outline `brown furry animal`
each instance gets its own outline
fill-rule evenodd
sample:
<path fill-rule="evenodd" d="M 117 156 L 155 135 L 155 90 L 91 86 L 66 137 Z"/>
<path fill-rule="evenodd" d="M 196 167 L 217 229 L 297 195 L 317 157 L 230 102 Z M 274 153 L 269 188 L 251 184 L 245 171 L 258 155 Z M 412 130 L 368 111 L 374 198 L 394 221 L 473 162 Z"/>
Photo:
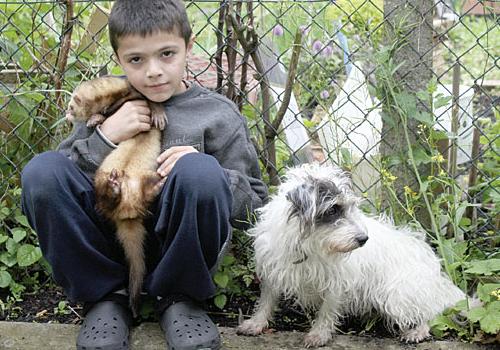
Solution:
<path fill-rule="evenodd" d="M 66 118 L 71 121 L 87 122 L 87 126 L 92 127 L 104 122 L 105 117 L 112 114 L 127 101 L 144 98 L 126 79 L 113 76 L 105 76 L 91 80 L 82 82 L 73 93 L 66 112 Z M 152 115 L 154 126 L 162 130 L 165 126 L 166 118 L 162 104 L 147 101 Z"/>
<path fill-rule="evenodd" d="M 115 224 L 117 237 L 123 248 L 129 267 L 129 300 L 133 315 L 137 316 L 145 268 L 143 245 L 146 233 L 143 223 L 144 218 L 148 215 L 148 208 L 163 186 L 164 180 L 156 173 L 157 165 L 156 159 L 161 152 L 161 130 L 166 126 L 166 116 L 162 105 L 148 101 L 151 111 L 152 124 L 156 127 L 147 132 L 141 132 L 132 138 L 122 142 L 104 160 L 96 172 L 94 182 L 96 197 L 96 209 Z M 112 114 L 126 101 L 143 97 L 124 79 L 116 77 L 104 77 L 88 81 L 79 86 L 73 95 L 67 113 L 68 119 L 76 121 L 87 121 L 87 126 L 94 126 L 103 122 L 105 115 Z"/>

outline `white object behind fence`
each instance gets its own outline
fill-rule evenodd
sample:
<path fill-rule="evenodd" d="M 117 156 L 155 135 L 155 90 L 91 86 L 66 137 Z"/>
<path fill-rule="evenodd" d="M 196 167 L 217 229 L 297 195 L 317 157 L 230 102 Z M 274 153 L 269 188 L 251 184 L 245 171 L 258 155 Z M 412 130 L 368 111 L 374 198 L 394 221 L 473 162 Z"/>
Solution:
<path fill-rule="evenodd" d="M 452 103 L 452 99 L 446 105 L 436 109 L 434 113 L 436 120 L 435 129 L 443 131 L 448 134 L 450 139 L 456 136 L 458 149 L 457 154 L 457 164 L 461 164 L 465 163 L 471 159 L 473 132 L 473 103 L 474 90 L 472 87 L 461 85 L 459 89 L 458 131 L 457 129 L 457 135 L 451 135 Z M 436 93 L 439 94 L 443 94 L 445 97 L 452 96 L 452 85 L 438 85 Z"/>
<path fill-rule="evenodd" d="M 377 161 L 378 150 L 382 125 L 379 109 L 375 108 L 377 102 L 371 99 L 363 72 L 359 69 L 361 62 L 354 63 L 341 90 L 329 109 L 327 116 L 323 119 L 318 128 L 319 139 L 329 161 L 335 164 L 343 166 L 347 165 L 352 171 L 353 183 L 362 192 L 376 189 L 379 181 L 379 175 Z"/>
<path fill-rule="evenodd" d="M 371 98 L 368 90 L 365 76 L 359 68 L 362 64 L 356 61 L 341 90 L 329 109 L 329 113 L 323 119 L 318 128 L 319 139 L 328 159 L 331 163 L 352 169 L 353 182 L 360 192 L 368 192 L 372 196 L 380 186 L 379 159 L 379 146 L 381 138 L 382 123 L 380 109 L 376 107 L 379 102 Z M 460 91 L 458 121 L 459 119 L 459 128 L 456 136 L 458 148 L 457 163 L 462 164 L 471 159 L 472 140 L 473 130 L 472 125 L 473 117 L 472 102 L 474 90 L 467 86 L 461 86 Z M 451 99 L 448 104 L 439 108 L 434 111 L 436 122 L 435 126 L 436 130 L 443 130 L 451 137 L 451 116 L 452 104 Z M 451 95 L 452 87 L 447 85 L 438 85 L 437 92 L 447 96 Z"/>

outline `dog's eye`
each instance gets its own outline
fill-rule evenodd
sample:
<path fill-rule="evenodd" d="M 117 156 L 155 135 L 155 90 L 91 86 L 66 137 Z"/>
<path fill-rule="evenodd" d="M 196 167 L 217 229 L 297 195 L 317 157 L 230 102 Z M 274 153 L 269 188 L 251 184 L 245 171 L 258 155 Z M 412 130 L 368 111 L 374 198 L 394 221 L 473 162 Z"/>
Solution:
<path fill-rule="evenodd" d="M 325 212 L 325 215 L 332 216 L 334 216 L 340 213 L 340 206 L 338 205 L 334 205 Z"/>
<path fill-rule="evenodd" d="M 332 222 L 336 220 L 339 216 L 341 213 L 342 209 L 340 205 L 334 205 L 321 214 L 320 221 L 325 222 Z"/>

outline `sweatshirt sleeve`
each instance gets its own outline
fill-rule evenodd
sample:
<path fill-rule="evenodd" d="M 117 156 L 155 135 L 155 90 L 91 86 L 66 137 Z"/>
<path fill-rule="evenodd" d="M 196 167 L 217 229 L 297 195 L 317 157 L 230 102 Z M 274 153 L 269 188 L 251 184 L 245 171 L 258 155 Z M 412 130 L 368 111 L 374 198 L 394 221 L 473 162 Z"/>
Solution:
<path fill-rule="evenodd" d="M 75 162 L 80 168 L 84 172 L 90 177 L 93 178 L 96 170 L 104 159 L 116 146 L 106 139 L 103 136 L 97 129 L 89 128 L 82 122 L 80 123 L 75 123 L 72 134 L 66 139 L 61 142 L 57 149 L 61 153 Z"/>
<path fill-rule="evenodd" d="M 219 161 L 228 176 L 233 197 L 233 204 L 231 216 L 231 223 L 233 227 L 240 229 L 247 229 L 254 220 L 253 211 L 264 204 L 267 198 L 268 194 L 267 188 L 261 179 L 261 174 L 255 149 L 250 140 L 248 129 L 245 121 L 243 117 L 239 115 L 239 123 L 233 133 L 226 134 L 225 143 L 213 154 Z"/>

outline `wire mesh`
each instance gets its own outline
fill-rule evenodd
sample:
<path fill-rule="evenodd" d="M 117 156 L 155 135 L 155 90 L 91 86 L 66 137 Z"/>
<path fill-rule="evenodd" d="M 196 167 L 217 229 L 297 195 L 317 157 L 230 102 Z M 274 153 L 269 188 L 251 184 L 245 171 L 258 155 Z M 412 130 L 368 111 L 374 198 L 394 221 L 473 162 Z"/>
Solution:
<path fill-rule="evenodd" d="M 226 95 L 236 103 L 248 121 L 254 143 L 259 155 L 265 180 L 275 186 L 289 165 L 313 161 L 339 165 L 352 172 L 355 189 L 366 198 L 372 211 L 390 210 L 394 214 L 394 200 L 407 217 L 419 217 L 418 205 L 421 186 L 432 184 L 435 205 L 462 212 L 458 219 L 461 233 L 496 237 L 500 225 L 498 148 L 500 79 L 499 60 L 500 53 L 499 4 L 494 2 L 438 0 L 417 2 L 401 0 L 271 1 L 185 0 L 186 7 L 197 39 L 185 71 L 187 78 Z M 71 92 L 79 82 L 104 74 L 121 74 L 108 41 L 106 23 L 112 1 L 0 1 L 0 200 L 2 208 L 19 209 L 20 171 L 35 154 L 55 147 L 72 130 L 63 116 Z M 296 32 L 302 34 L 301 49 L 289 101 L 284 100 Z M 412 161 L 421 172 L 421 178 L 396 176 L 401 165 L 413 174 Z M 0 234 L 11 233 L 17 224 L 4 214 Z M 280 124 L 273 124 L 281 103 L 289 104 Z M 440 231 L 450 226 L 450 219 L 438 223 Z M 263 99 L 267 85 L 269 101 Z"/>

